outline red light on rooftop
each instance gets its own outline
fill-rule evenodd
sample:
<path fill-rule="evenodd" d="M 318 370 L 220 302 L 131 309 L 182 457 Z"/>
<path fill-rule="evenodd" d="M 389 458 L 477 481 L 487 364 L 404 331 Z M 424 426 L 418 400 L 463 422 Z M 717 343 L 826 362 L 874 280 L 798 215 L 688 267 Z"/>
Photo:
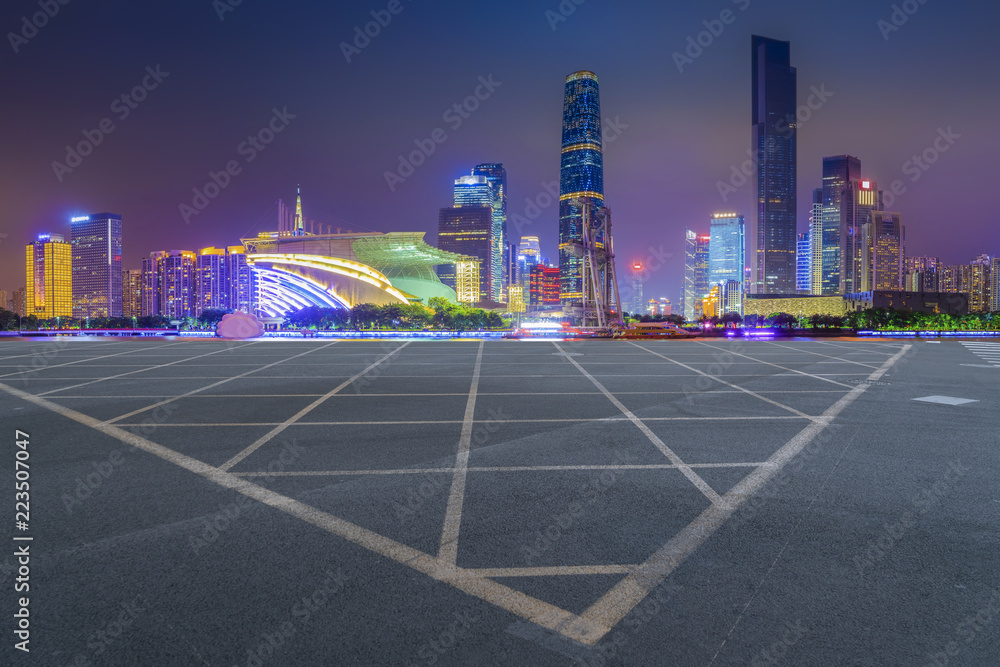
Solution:
<path fill-rule="evenodd" d="M 633 269 L 637 271 L 638 271 L 642 270 L 642 266 L 641 262 L 636 261 L 633 265 Z"/>

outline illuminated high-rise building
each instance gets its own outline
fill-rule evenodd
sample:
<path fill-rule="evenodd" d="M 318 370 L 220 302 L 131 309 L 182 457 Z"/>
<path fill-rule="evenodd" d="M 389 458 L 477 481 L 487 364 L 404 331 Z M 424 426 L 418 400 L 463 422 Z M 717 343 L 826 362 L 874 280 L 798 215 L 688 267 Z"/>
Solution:
<path fill-rule="evenodd" d="M 26 247 L 26 291 L 25 316 L 33 315 L 39 319 L 66 318 L 73 318 L 72 257 L 72 244 L 65 242 L 63 235 L 49 234 L 40 234 L 35 242 L 29 243 Z"/>
<path fill-rule="evenodd" d="M 992 304 L 992 291 L 991 268 L 992 258 L 985 254 L 977 257 L 971 262 L 969 273 L 970 283 L 967 290 L 969 294 L 969 311 L 975 313 L 990 312 Z"/>
<path fill-rule="evenodd" d="M 940 259 L 936 257 L 907 257 L 905 261 L 905 269 L 908 291 L 938 292 L 940 288 L 940 270 L 943 266 Z"/>
<path fill-rule="evenodd" d="M 710 288 L 709 277 L 709 262 L 711 235 L 699 235 L 688 228 L 685 233 L 685 261 L 683 315 L 687 321 L 693 322 L 702 316 L 702 301 L 708 293 Z"/>
<path fill-rule="evenodd" d="M 196 284 L 195 289 L 196 295 L 192 312 L 195 317 L 200 316 L 205 309 L 223 309 L 228 307 L 228 284 L 226 272 L 227 262 L 227 254 L 225 249 L 207 248 L 199 252 L 196 261 Z"/>
<path fill-rule="evenodd" d="M 871 221 L 863 226 L 861 232 L 861 292 L 876 291 L 895 291 L 904 289 L 905 253 L 905 228 L 901 221 L 901 214 L 893 212 L 873 211 Z"/>
<path fill-rule="evenodd" d="M 876 182 L 868 179 L 857 179 L 848 184 L 846 202 L 841 207 L 841 230 L 842 234 L 841 253 L 841 293 L 848 294 L 864 290 L 865 276 L 869 274 L 871 266 L 864 258 L 866 243 L 864 232 L 865 226 L 873 221 L 874 212 L 883 210 L 882 201 L 882 192 L 878 190 Z"/>
<path fill-rule="evenodd" d="M 130 269 L 124 271 L 122 276 L 123 294 L 123 311 L 122 316 L 126 318 L 137 318 L 142 315 L 143 285 L 142 274 L 141 270 Z"/>
<path fill-rule="evenodd" d="M 817 187 L 813 192 L 813 201 L 809 219 L 810 257 L 811 274 L 809 283 L 811 295 L 822 295 L 824 287 L 824 250 L 830 251 L 835 250 L 839 256 L 839 244 L 836 248 L 830 247 L 824 249 L 823 189 Z M 839 268 L 839 261 L 834 263 L 833 258 L 828 258 L 827 268 L 831 268 L 835 265 Z M 836 289 L 834 280 L 827 278 L 827 289 Z"/>
<path fill-rule="evenodd" d="M 811 293 L 812 269 L 812 250 L 810 234 L 807 232 L 799 235 L 797 242 L 797 260 L 796 289 L 799 294 L 807 294 Z"/>
<path fill-rule="evenodd" d="M 229 246 L 227 249 L 225 270 L 228 293 L 225 307 L 234 311 L 256 314 L 258 302 L 256 273 L 248 263 L 244 246 Z"/>
<path fill-rule="evenodd" d="M 729 280 L 743 282 L 745 271 L 745 222 L 743 216 L 733 213 L 719 213 L 713 215 L 710 225 L 709 260 L 709 285 L 721 284 Z"/>
<path fill-rule="evenodd" d="M 594 210 L 604 206 L 602 131 L 598 76 L 591 71 L 579 71 L 566 76 L 563 111 L 559 219 L 559 240 L 560 298 L 565 305 L 583 302 L 582 269 L 583 258 L 573 252 L 573 244 L 583 241 L 583 205 L 591 205 Z"/>
<path fill-rule="evenodd" d="M 542 264 L 536 264 L 530 270 L 530 280 L 529 303 L 532 310 L 556 309 L 560 304 L 561 271 L 556 267 L 549 267 Z"/>
<path fill-rule="evenodd" d="M 730 280 L 721 284 L 722 290 L 721 302 L 721 307 L 722 314 L 733 313 L 743 315 L 743 299 L 744 295 L 742 282 Z"/>
<path fill-rule="evenodd" d="M 663 296 L 659 301 L 659 315 L 672 315 L 672 305 L 669 299 Z"/>
<path fill-rule="evenodd" d="M 141 316 L 156 316 L 160 314 L 161 277 L 162 261 L 167 253 L 161 251 L 150 253 L 149 257 L 142 259 L 141 270 L 142 293 Z"/>
<path fill-rule="evenodd" d="M 182 319 L 193 315 L 197 297 L 197 257 L 195 252 L 179 250 L 153 252 L 142 262 L 142 315 L 157 315 L 172 319 Z"/>
<path fill-rule="evenodd" d="M 991 299 L 990 312 L 1000 312 L 1000 257 L 992 257 L 990 265 L 990 285 Z"/>
<path fill-rule="evenodd" d="M 631 302 L 632 304 L 630 309 L 633 314 L 642 314 L 645 304 L 643 285 L 643 266 L 641 262 L 637 261 L 632 264 L 632 297 Z"/>
<path fill-rule="evenodd" d="M 122 291 L 122 216 L 110 213 L 101 213 L 71 218 L 73 305 L 74 318 L 121 317 L 123 312 Z"/>
<path fill-rule="evenodd" d="M 440 209 L 438 228 L 437 247 L 442 250 L 478 259 L 480 263 L 480 283 L 479 290 L 482 298 L 497 301 L 494 297 L 493 280 L 496 274 L 493 270 L 498 249 L 492 241 L 493 220 L 491 206 L 472 205 Z M 455 290 L 456 286 L 455 265 L 445 264 L 437 267 L 437 272 L 442 283 Z"/>
<path fill-rule="evenodd" d="M 507 231 L 508 195 L 506 169 L 502 163 L 483 163 L 475 166 L 472 171 L 472 175 L 485 177 L 494 194 L 491 237 L 500 266 L 500 272 L 497 278 L 496 266 L 489 266 L 492 276 L 491 281 L 497 288 L 497 293 L 493 300 L 504 301 L 507 293 L 506 287 L 512 280 L 511 274 L 517 253 L 512 251 Z"/>
<path fill-rule="evenodd" d="M 821 265 L 815 268 L 821 284 L 814 286 L 814 295 L 835 295 L 840 293 L 851 293 L 853 267 L 851 263 L 852 253 L 851 236 L 855 221 L 855 194 L 853 184 L 861 178 L 861 162 L 857 157 L 846 155 L 823 157 L 822 164 L 822 216 L 817 227 L 818 237 L 812 237 Z M 845 292 L 845 279 L 848 286 Z"/>
<path fill-rule="evenodd" d="M 493 163 L 477 165 L 469 176 L 463 176 L 454 182 L 454 204 L 455 208 L 466 207 L 488 207 L 491 212 L 491 225 L 489 237 L 490 249 L 489 256 L 481 258 L 487 289 L 484 293 L 494 302 L 506 302 L 505 284 L 510 279 L 510 252 L 506 238 L 507 197 L 506 192 L 506 171 L 502 164 Z"/>
<path fill-rule="evenodd" d="M 519 249 L 519 254 L 525 256 L 529 265 L 538 264 L 541 258 L 540 251 L 540 242 L 538 236 L 522 236 L 520 240 Z"/>
<path fill-rule="evenodd" d="M 796 95 L 796 69 L 790 65 L 790 43 L 753 35 L 752 40 L 752 144 L 757 160 L 757 182 L 751 226 L 750 256 L 751 264 L 750 294 L 790 294 L 795 292 L 796 220 L 796 168 L 797 164 L 796 131 L 797 100 Z"/>

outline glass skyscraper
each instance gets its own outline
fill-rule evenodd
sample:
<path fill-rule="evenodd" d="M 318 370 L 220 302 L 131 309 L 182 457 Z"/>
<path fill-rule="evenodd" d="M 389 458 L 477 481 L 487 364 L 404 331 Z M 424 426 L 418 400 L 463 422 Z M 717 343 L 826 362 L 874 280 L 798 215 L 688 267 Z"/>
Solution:
<path fill-rule="evenodd" d="M 507 198 L 506 170 L 501 163 L 485 163 L 475 166 L 470 176 L 465 176 L 456 180 L 454 186 L 454 207 L 489 207 L 491 211 L 491 225 L 489 239 L 491 250 L 488 257 L 482 257 L 482 277 L 488 290 L 483 292 L 491 300 L 498 302 L 505 302 L 505 285 L 509 282 L 510 266 L 511 261 L 506 232 Z"/>
<path fill-rule="evenodd" d="M 685 235 L 685 276 L 683 300 L 683 315 L 687 321 L 691 322 L 702 316 L 702 301 L 708 295 L 710 287 L 709 278 L 709 262 L 711 235 L 699 235 L 687 228 Z"/>
<path fill-rule="evenodd" d="M 493 219 L 490 209 L 481 205 L 440 208 L 438 227 L 437 247 L 442 250 L 478 259 L 481 267 L 479 288 L 480 298 L 493 300 L 490 273 L 486 268 L 494 266 L 496 247 L 492 240 Z M 437 266 L 437 272 L 441 282 L 453 289 L 457 288 L 457 266 L 452 263 Z"/>
<path fill-rule="evenodd" d="M 41 234 L 36 241 L 26 246 L 26 302 L 23 315 L 28 316 L 34 315 L 40 319 L 68 318 L 73 316 L 71 267 L 72 263 L 72 245 L 65 242 L 63 235 Z"/>
<path fill-rule="evenodd" d="M 122 271 L 122 217 L 111 212 L 71 218 L 71 242 L 73 249 L 73 313 L 75 318 L 123 317 Z"/>
<path fill-rule="evenodd" d="M 745 221 L 742 215 L 725 213 L 713 215 L 710 225 L 709 260 L 709 285 L 722 284 L 730 280 L 736 280 L 743 284 L 745 267 Z"/>
<path fill-rule="evenodd" d="M 581 302 L 583 298 L 582 271 L 582 258 L 574 255 L 571 249 L 573 243 L 582 241 L 583 210 L 580 203 L 590 204 L 595 208 L 604 207 L 602 133 L 598 77 L 591 71 L 579 71 L 567 76 L 565 85 L 560 182 L 559 239 L 560 297 L 564 304 Z"/>
<path fill-rule="evenodd" d="M 858 290 L 852 290 L 852 239 L 855 214 L 853 183 L 861 179 L 861 164 L 858 158 L 848 155 L 823 157 L 822 167 L 823 171 L 822 218 L 820 228 L 821 238 L 814 238 L 814 242 L 819 248 L 821 267 L 816 267 L 821 282 L 818 294 L 826 295 L 845 294 Z"/>
<path fill-rule="evenodd" d="M 799 235 L 797 242 L 797 265 L 796 284 L 797 292 L 803 294 L 810 294 L 812 281 L 812 250 L 810 238 L 810 232 Z"/>
<path fill-rule="evenodd" d="M 754 294 L 795 294 L 796 254 L 796 112 L 796 69 L 790 66 L 790 43 L 756 36 L 752 38 L 752 143 L 758 160 L 756 197 L 753 210 L 751 241 L 751 271 L 750 292 Z"/>

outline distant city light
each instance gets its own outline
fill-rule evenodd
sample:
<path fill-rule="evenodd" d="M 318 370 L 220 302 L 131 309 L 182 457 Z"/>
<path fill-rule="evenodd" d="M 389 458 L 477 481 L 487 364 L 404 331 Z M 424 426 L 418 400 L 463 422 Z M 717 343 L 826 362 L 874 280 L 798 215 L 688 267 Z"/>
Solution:
<path fill-rule="evenodd" d="M 70 219 L 71 223 L 74 223 L 87 221 L 91 220 L 89 216 L 77 216 L 79 217 L 74 217 Z"/>

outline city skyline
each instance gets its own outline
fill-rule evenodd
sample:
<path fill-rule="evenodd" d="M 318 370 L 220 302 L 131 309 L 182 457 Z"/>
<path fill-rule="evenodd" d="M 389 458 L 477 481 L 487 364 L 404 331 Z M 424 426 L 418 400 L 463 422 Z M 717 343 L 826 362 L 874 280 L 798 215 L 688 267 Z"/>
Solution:
<path fill-rule="evenodd" d="M 515 3 L 516 17 L 504 21 L 527 38 L 524 55 L 507 62 L 498 54 L 459 64 L 429 52 L 403 67 L 432 66 L 428 89 L 411 99 L 413 112 L 385 126 L 388 81 L 377 78 L 379 64 L 412 44 L 413 32 L 432 28 L 427 17 L 407 7 L 376 41 L 351 60 L 329 64 L 337 85 L 360 96 L 358 109 L 339 103 L 325 121 L 316 117 L 334 101 L 312 90 L 294 73 L 270 100 L 258 87 L 238 86 L 232 103 L 206 91 L 206 108 L 225 109 L 226 119 L 177 122 L 167 113 L 207 75 L 192 73 L 193 58 L 158 42 L 155 49 L 137 43 L 156 10 L 131 7 L 119 20 L 133 22 L 135 35 L 126 36 L 144 63 L 88 74 L 86 87 L 73 83 L 68 76 L 89 61 L 69 63 L 58 56 L 75 45 L 74 31 L 105 15 L 76 13 L 69 7 L 17 53 L 7 53 L 15 67 L 3 74 L 39 100 L 21 107 L 11 123 L 22 128 L 12 140 L 2 192 L 8 202 L 7 242 L 0 245 L 0 287 L 12 293 L 20 284 L 16 250 L 43 231 L 69 235 L 68 218 L 94 210 L 116 210 L 126 219 L 124 268 L 138 268 L 141 258 L 157 248 L 224 246 L 274 218 L 268 211 L 292 179 L 310 189 L 310 216 L 325 223 L 355 229 L 432 231 L 450 182 L 470 165 L 493 159 L 509 168 L 510 218 L 531 223 L 510 228 L 512 241 L 524 234 L 540 236 L 544 255 L 555 257 L 557 215 L 552 204 L 531 215 L 559 171 L 552 154 L 558 142 L 558 80 L 584 67 L 601 75 L 608 194 L 614 198 L 619 260 L 645 260 L 661 246 L 670 255 L 650 277 L 648 294 L 676 295 L 684 266 L 674 239 L 713 211 L 730 209 L 750 217 L 751 186 L 741 185 L 723 201 L 719 188 L 747 158 L 746 99 L 751 87 L 746 55 L 751 33 L 791 42 L 800 81 L 798 103 L 808 117 L 799 126 L 797 233 L 805 232 L 811 188 L 820 181 L 821 156 L 858 154 L 885 191 L 897 180 L 907 189 L 888 210 L 902 212 L 909 230 L 908 247 L 916 254 L 940 254 L 946 264 L 963 263 L 984 252 L 996 253 L 988 225 L 987 155 L 997 147 L 981 113 L 997 93 L 968 83 L 986 71 L 965 40 L 927 54 L 921 48 L 941 26 L 962 21 L 963 13 L 926 6 L 885 39 L 877 24 L 889 11 L 853 2 L 851 22 L 829 13 L 819 34 L 795 18 L 795 6 L 735 8 L 736 19 L 689 63 L 671 58 L 717 18 L 699 9 L 671 8 L 670 34 L 656 38 L 656 58 L 632 68 L 617 58 L 576 45 L 573 35 L 605 20 L 610 9 L 589 4 L 553 26 L 543 13 Z M 143 100 L 125 119 L 110 111 L 116 127 L 81 165 L 58 180 L 51 163 L 66 163 L 65 145 L 81 141 L 109 111 L 114 93 L 144 85 Z M 384 174 L 440 124 L 448 138 L 394 190 L 387 189 Z M 204 29 L 224 44 L 271 14 L 243 5 L 222 21 L 209 11 Z M 283 130 L 248 164 L 238 150 L 245 136 L 269 125 Z M 356 6 L 324 9 L 342 28 L 331 51 L 363 21 L 368 10 Z M 226 183 L 198 214 L 185 221 L 178 206 L 197 204 L 194 189 L 212 194 L 210 172 Z M 914 91 L 934 89 L 933 99 L 894 93 L 881 84 L 889 77 L 920 80 Z M 963 202 L 968 234 L 947 234 L 939 222 L 953 211 L 952 199 Z M 54 98 L 52 87 L 75 101 L 72 110 L 47 111 L 37 122 L 26 114 Z M 48 71 L 47 90 L 18 76 L 21 63 Z M 442 110 L 471 96 L 478 110 L 442 118 Z M 848 56 L 832 49 L 835 36 L 857 40 L 858 48 Z M 866 124 L 867 110 L 892 108 L 890 119 Z M 276 19 L 275 31 L 290 30 L 299 9 Z M 445 27 L 472 19 L 476 10 L 464 9 L 445 21 Z M 8 8 L 9 25 L 16 25 L 28 5 Z M 933 164 L 911 158 L 947 146 Z M 241 159 L 239 175 L 223 174 L 229 158 Z M 154 149 L 163 151 L 155 163 L 133 159 Z M 302 59 L 302 55 L 268 53 L 277 63 Z M 630 46 L 651 29 L 635 26 Z M 307 28 L 302 38 L 311 45 L 319 37 Z M 668 10 L 649 7 L 652 17 Z M 961 77 L 948 69 L 963 66 Z"/>

